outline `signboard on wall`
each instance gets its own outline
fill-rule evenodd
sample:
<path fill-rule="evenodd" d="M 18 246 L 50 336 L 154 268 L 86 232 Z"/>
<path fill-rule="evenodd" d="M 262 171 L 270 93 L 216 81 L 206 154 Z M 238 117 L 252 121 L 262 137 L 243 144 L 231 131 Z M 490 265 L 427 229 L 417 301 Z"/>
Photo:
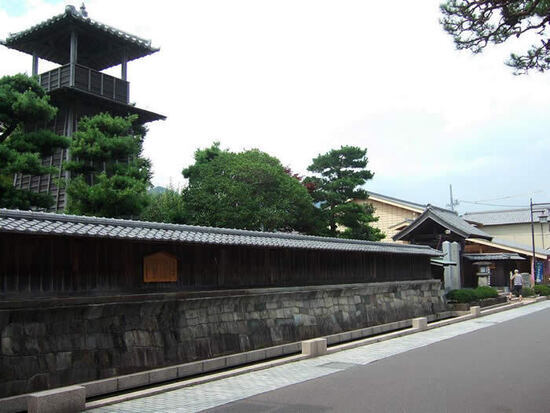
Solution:
<path fill-rule="evenodd" d="M 159 252 L 145 256 L 143 260 L 143 268 L 144 282 L 148 283 L 151 282 L 177 282 L 177 257 L 172 254 L 165 252 Z"/>

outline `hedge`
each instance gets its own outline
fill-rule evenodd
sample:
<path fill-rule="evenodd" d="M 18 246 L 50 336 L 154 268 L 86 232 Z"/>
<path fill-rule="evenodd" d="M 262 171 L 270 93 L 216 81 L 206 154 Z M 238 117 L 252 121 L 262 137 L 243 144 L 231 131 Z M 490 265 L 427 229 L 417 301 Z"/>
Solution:
<path fill-rule="evenodd" d="M 468 303 L 470 302 L 488 298 L 494 298 L 498 297 L 498 291 L 492 287 L 486 286 L 482 286 L 475 289 L 463 289 L 451 290 L 447 295 L 448 300 L 455 301 L 461 303 Z"/>
<path fill-rule="evenodd" d="M 497 298 L 499 294 L 498 295 L 498 291 L 494 288 L 487 286 L 476 287 L 478 288 L 474 289 L 475 294 L 478 299 L 493 298 Z"/>
<path fill-rule="evenodd" d="M 522 298 L 523 297 L 527 297 L 535 295 L 535 291 L 533 288 L 527 287 L 523 287 L 521 291 Z"/>
<path fill-rule="evenodd" d="M 550 285 L 542 284 L 538 285 L 535 285 L 534 289 L 535 293 L 536 293 L 542 296 L 550 296 Z"/>

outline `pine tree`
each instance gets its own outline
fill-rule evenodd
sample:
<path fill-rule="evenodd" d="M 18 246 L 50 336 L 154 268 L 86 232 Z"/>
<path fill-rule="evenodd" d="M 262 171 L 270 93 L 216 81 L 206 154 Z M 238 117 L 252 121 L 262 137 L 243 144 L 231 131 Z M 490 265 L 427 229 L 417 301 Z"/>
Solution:
<path fill-rule="evenodd" d="M 46 127 L 56 114 L 57 109 L 49 103 L 49 97 L 35 79 L 22 74 L 0 78 L 0 207 L 21 209 L 40 208 L 48 208 L 53 204 L 53 198 L 48 194 L 39 194 L 26 190 L 16 189 L 13 185 L 13 178 L 16 173 L 35 175 L 52 174 L 56 172 L 56 168 L 43 165 L 41 159 L 50 155 L 58 148 L 66 148 L 70 142 L 68 138 L 57 135 Z"/>
<path fill-rule="evenodd" d="M 129 116 L 125 118 L 105 113 L 80 119 L 78 129 L 73 135 L 70 150 L 72 160 L 64 164 L 64 168 L 72 173 L 67 189 L 68 199 L 67 211 L 74 214 L 129 218 L 137 218 L 146 206 L 148 201 L 147 190 L 150 185 L 151 169 L 150 161 L 141 156 L 145 129 L 136 124 L 137 116 Z"/>
<path fill-rule="evenodd" d="M 367 192 L 360 187 L 373 177 L 373 173 L 366 168 L 368 161 L 366 154 L 367 150 L 352 146 L 343 146 L 339 149 L 333 150 L 316 157 L 307 169 L 315 174 L 304 181 L 315 188 L 312 192 L 313 198 L 318 204 L 324 213 L 329 236 L 347 238 L 351 238 L 377 241 L 385 237 L 380 230 L 368 224 L 377 220 L 373 215 L 375 209 L 370 205 L 362 205 L 350 202 L 354 199 L 367 199 Z"/>

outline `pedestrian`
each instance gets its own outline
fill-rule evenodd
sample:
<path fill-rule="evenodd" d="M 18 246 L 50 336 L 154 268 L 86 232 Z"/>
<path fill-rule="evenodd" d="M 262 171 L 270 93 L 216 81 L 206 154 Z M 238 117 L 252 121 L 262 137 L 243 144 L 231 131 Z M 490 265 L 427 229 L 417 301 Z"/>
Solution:
<path fill-rule="evenodd" d="M 511 299 L 512 293 L 513 293 L 518 297 L 520 301 L 522 301 L 522 297 L 521 292 L 522 292 L 523 280 L 522 276 L 516 268 L 513 273 L 511 271 L 510 274 L 510 280 L 512 284 L 513 288 L 509 298 Z"/>

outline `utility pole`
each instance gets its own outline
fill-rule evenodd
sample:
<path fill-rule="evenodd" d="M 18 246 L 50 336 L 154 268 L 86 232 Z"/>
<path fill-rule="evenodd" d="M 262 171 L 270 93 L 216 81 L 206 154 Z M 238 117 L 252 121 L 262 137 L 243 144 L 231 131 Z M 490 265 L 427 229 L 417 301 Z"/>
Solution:
<path fill-rule="evenodd" d="M 459 205 L 459 201 L 453 199 L 452 185 L 450 183 L 449 187 L 450 193 L 450 204 L 446 205 L 449 207 L 450 207 L 451 211 L 455 211 L 454 207 L 458 205 Z"/>

